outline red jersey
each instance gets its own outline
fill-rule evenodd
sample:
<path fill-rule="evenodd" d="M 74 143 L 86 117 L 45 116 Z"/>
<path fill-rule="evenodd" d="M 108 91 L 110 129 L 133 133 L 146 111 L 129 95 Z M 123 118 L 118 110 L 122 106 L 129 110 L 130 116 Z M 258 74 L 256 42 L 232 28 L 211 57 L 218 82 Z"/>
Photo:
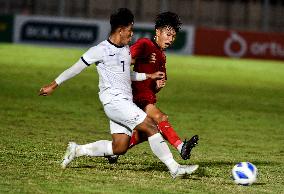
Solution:
<path fill-rule="evenodd" d="M 135 59 L 134 70 L 136 72 L 142 73 L 146 73 L 150 74 L 159 71 L 163 71 L 166 75 L 166 66 L 165 68 L 166 61 L 166 57 L 163 50 L 153 41 L 147 38 L 141 38 L 130 47 L 131 57 Z M 142 109 L 148 104 L 152 104 L 156 103 L 156 95 L 154 95 L 158 92 L 156 89 L 156 80 L 148 79 L 143 81 L 132 81 L 133 98 L 134 102 Z M 156 59 L 155 63 L 149 63 L 150 56 L 152 53 L 156 53 Z"/>

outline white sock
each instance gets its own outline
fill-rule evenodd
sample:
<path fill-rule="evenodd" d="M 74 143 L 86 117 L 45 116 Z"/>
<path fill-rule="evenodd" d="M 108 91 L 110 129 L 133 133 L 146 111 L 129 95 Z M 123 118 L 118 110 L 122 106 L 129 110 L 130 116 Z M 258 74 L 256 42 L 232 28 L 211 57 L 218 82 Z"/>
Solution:
<path fill-rule="evenodd" d="M 185 144 L 183 142 L 177 146 L 177 149 L 180 154 L 181 152 L 182 146 Z"/>
<path fill-rule="evenodd" d="M 152 150 L 153 153 L 166 165 L 171 172 L 176 172 L 177 169 L 179 165 L 173 158 L 173 156 L 168 146 L 165 141 L 162 137 L 160 133 L 157 133 L 153 135 L 149 137 L 148 136 L 148 141 Z"/>
<path fill-rule="evenodd" d="M 95 142 L 83 145 L 78 145 L 76 149 L 76 157 L 85 156 L 106 156 L 113 155 L 112 142 L 113 141 L 104 140 L 100 140 Z"/>

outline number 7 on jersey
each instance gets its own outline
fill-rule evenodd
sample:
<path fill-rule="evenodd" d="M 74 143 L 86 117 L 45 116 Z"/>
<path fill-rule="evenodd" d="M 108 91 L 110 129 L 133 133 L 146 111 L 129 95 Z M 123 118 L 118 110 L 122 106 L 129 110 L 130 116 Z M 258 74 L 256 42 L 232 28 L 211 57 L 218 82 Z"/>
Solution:
<path fill-rule="evenodd" d="M 121 61 L 123 68 L 123 73 L 124 71 L 124 65 L 125 65 L 124 61 Z"/>

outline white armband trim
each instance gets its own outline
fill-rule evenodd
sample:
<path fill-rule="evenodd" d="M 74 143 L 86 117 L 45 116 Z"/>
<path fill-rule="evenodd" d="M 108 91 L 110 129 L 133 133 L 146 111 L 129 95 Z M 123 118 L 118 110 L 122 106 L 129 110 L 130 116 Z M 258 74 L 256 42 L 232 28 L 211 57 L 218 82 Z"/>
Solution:
<path fill-rule="evenodd" d="M 81 71 L 87 67 L 88 67 L 80 58 L 75 64 L 68 69 L 66 70 L 58 76 L 55 80 L 55 82 L 59 85 L 63 83 L 65 81 L 75 76 L 81 72 Z"/>
<path fill-rule="evenodd" d="M 133 71 L 130 72 L 131 80 L 134 81 L 142 81 L 147 79 L 146 74 L 144 73 L 140 73 Z"/>

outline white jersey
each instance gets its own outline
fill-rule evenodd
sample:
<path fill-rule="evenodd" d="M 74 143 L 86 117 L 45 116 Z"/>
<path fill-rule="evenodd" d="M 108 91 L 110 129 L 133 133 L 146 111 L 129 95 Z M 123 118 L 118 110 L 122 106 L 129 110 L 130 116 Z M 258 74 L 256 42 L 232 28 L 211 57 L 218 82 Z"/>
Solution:
<path fill-rule="evenodd" d="M 99 90 L 100 88 L 99 96 L 104 108 L 105 112 L 110 119 L 110 123 L 111 133 L 123 133 L 131 136 L 134 128 L 139 124 L 143 122 L 146 117 L 146 113 L 133 103 L 132 98 L 131 80 L 136 81 L 141 81 L 146 79 L 147 77 L 145 73 L 139 73 L 130 71 L 131 58 L 129 46 L 119 46 L 115 45 L 108 40 L 105 40 L 98 45 L 90 48 L 74 65 L 67 69 L 56 78 L 55 82 L 59 85 L 65 81 L 75 76 L 90 65 L 94 63 L 97 65 L 97 70 L 99 74 Z"/>
<path fill-rule="evenodd" d="M 128 98 L 132 101 L 132 95 L 131 82 L 130 71 L 131 59 L 130 50 L 128 45 L 124 46 L 119 46 L 115 45 L 108 40 L 106 40 L 95 46 L 90 48 L 81 58 L 84 63 L 88 65 L 95 63 L 97 67 L 97 70 L 99 74 L 99 87 L 100 91 L 99 94 L 101 102 L 104 104 L 108 103 L 115 95 L 121 94 Z"/>

